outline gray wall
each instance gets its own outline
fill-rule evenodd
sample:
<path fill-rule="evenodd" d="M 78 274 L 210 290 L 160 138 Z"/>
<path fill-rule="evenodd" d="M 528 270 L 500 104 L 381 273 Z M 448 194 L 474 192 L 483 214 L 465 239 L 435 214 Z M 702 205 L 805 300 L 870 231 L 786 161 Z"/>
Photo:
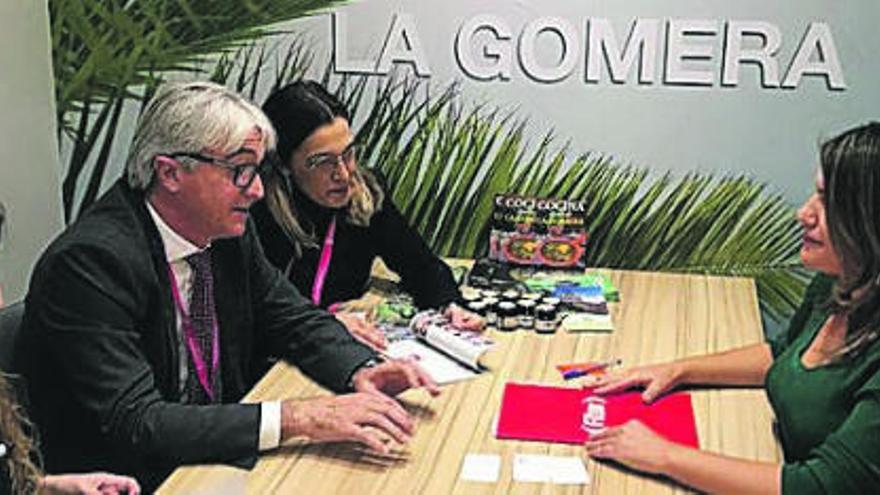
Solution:
<path fill-rule="evenodd" d="M 24 294 L 33 263 L 46 244 L 62 228 L 59 187 L 60 176 L 55 135 L 54 107 L 47 6 L 45 1 L 29 0 L 3 0 L 0 4 L 0 88 L 0 154 L 4 159 L 0 171 L 0 199 L 7 208 L 7 221 L 0 249 L 0 283 L 7 303 L 20 299 Z"/>
<path fill-rule="evenodd" d="M 430 68 L 430 79 L 436 86 L 460 79 L 466 99 L 517 109 L 520 115 L 529 117 L 535 134 L 554 128 L 561 142 L 570 139 L 575 149 L 601 151 L 618 157 L 622 162 L 680 174 L 692 170 L 732 173 L 741 172 L 767 183 L 794 204 L 801 202 L 811 189 L 818 141 L 855 124 L 880 118 L 880 94 L 876 82 L 880 72 L 880 31 L 875 24 L 880 17 L 880 1 L 856 0 L 832 3 L 822 0 L 680 0 L 672 3 L 666 0 L 596 0 L 584 3 L 565 0 L 447 0 L 443 2 L 366 0 L 337 9 L 345 14 L 349 61 L 376 61 L 395 13 L 410 14 Z M 712 71 L 714 83 L 708 87 L 662 84 L 664 43 L 658 44 L 657 83 L 640 85 L 632 74 L 624 84 L 612 83 L 605 70 L 598 82 L 585 82 L 586 23 L 589 18 L 608 18 L 622 43 L 634 18 L 658 18 L 663 26 L 670 19 L 704 19 L 717 22 L 720 33 L 690 43 L 714 49 L 715 62 L 693 62 L 692 68 Z M 480 14 L 492 14 L 504 20 L 511 28 L 513 49 L 525 25 L 537 18 L 558 15 L 573 24 L 579 46 L 573 74 L 559 82 L 543 83 L 529 78 L 518 64 L 513 65 L 509 80 L 478 81 L 466 74 L 456 60 L 454 49 L 456 33 L 464 22 Z M 739 85 L 731 88 L 719 85 L 725 21 L 763 21 L 777 26 L 782 36 L 777 58 L 783 77 L 811 22 L 825 22 L 830 28 L 845 78 L 846 90 L 830 90 L 824 77 L 805 76 L 795 89 L 763 88 L 758 67 L 745 65 L 739 69 Z M 307 28 L 320 54 L 331 53 L 331 16 L 295 23 L 296 28 Z M 538 46 L 545 64 L 553 65 L 554 52 L 558 58 L 558 45 L 551 36 Z"/>

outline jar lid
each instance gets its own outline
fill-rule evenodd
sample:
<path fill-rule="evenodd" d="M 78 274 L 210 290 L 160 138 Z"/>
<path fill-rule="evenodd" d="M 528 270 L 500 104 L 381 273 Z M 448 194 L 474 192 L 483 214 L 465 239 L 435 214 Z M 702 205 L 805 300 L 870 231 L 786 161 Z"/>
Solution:
<path fill-rule="evenodd" d="M 499 312 L 501 316 L 515 316 L 518 312 L 517 306 L 512 302 L 504 301 L 499 303 L 497 307 Z"/>
<path fill-rule="evenodd" d="M 478 300 L 476 301 L 472 301 L 468 303 L 468 308 L 473 311 L 480 312 L 484 311 L 486 309 L 487 305 L 484 301 Z"/>
<path fill-rule="evenodd" d="M 467 293 L 462 293 L 462 298 L 465 302 L 469 302 L 478 300 L 481 298 L 481 294 L 474 292 L 465 292 Z"/>
<path fill-rule="evenodd" d="M 512 289 L 508 289 L 503 292 L 502 295 L 505 299 L 518 299 L 520 295 L 519 291 Z"/>
<path fill-rule="evenodd" d="M 553 319 L 556 317 L 557 311 L 555 306 L 547 304 L 542 304 L 535 307 L 536 316 L 540 319 Z"/>

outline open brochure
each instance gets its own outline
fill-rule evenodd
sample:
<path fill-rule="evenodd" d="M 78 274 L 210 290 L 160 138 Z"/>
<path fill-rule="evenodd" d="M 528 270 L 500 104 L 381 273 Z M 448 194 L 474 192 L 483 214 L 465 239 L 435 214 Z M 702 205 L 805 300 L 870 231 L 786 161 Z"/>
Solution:
<path fill-rule="evenodd" d="M 424 311 L 414 316 L 408 326 L 383 326 L 388 342 L 387 354 L 395 358 L 415 360 L 438 384 L 450 383 L 475 377 L 485 369 L 481 361 L 494 344 L 491 340 L 478 333 L 455 328 L 443 315 L 435 311 Z"/>

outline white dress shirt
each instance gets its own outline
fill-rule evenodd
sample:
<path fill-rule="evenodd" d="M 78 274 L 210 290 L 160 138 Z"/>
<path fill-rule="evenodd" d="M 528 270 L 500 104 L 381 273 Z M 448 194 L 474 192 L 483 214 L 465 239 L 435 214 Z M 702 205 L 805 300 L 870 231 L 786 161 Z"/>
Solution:
<path fill-rule="evenodd" d="M 152 219 L 156 226 L 162 241 L 167 261 L 174 275 L 183 304 L 189 304 L 192 288 L 192 270 L 185 258 L 201 249 L 184 238 L 168 226 L 151 204 L 147 200 L 146 205 Z M 279 446 L 281 434 L 281 402 L 277 401 L 261 402 L 261 415 L 259 437 L 259 451 L 268 450 Z M 179 312 L 175 311 L 177 324 L 180 375 L 179 379 L 180 387 L 179 394 L 183 394 L 188 374 L 188 368 L 189 364 L 188 355 L 184 342 L 181 320 Z"/>

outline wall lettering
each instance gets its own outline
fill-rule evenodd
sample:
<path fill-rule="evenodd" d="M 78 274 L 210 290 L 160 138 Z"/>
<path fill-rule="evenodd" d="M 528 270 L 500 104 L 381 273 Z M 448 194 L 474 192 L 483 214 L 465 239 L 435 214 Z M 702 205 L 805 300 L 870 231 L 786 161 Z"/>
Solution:
<path fill-rule="evenodd" d="M 487 13 L 465 19 L 450 37 L 454 59 L 464 76 L 477 81 L 510 81 L 519 76 L 541 84 L 557 84 L 577 75 L 588 85 L 607 83 L 618 85 L 629 84 L 669 86 L 738 87 L 748 83 L 767 90 L 797 90 L 807 77 L 823 78 L 829 91 L 847 89 L 842 63 L 829 24 L 819 21 L 809 22 L 790 59 L 784 61 L 780 53 L 785 34 L 774 23 L 758 20 L 677 19 L 635 18 L 629 24 L 626 34 L 618 33 L 609 18 L 588 18 L 577 24 L 566 18 L 548 16 L 531 19 L 518 31 L 501 16 Z M 349 44 L 346 15 L 337 11 L 331 17 L 334 72 L 339 73 L 386 75 L 397 65 L 409 66 L 417 77 L 431 77 L 430 64 L 421 39 L 415 17 L 407 13 L 394 13 L 385 31 L 380 51 L 373 59 L 354 59 Z M 750 66 L 758 71 L 743 71 Z"/>

